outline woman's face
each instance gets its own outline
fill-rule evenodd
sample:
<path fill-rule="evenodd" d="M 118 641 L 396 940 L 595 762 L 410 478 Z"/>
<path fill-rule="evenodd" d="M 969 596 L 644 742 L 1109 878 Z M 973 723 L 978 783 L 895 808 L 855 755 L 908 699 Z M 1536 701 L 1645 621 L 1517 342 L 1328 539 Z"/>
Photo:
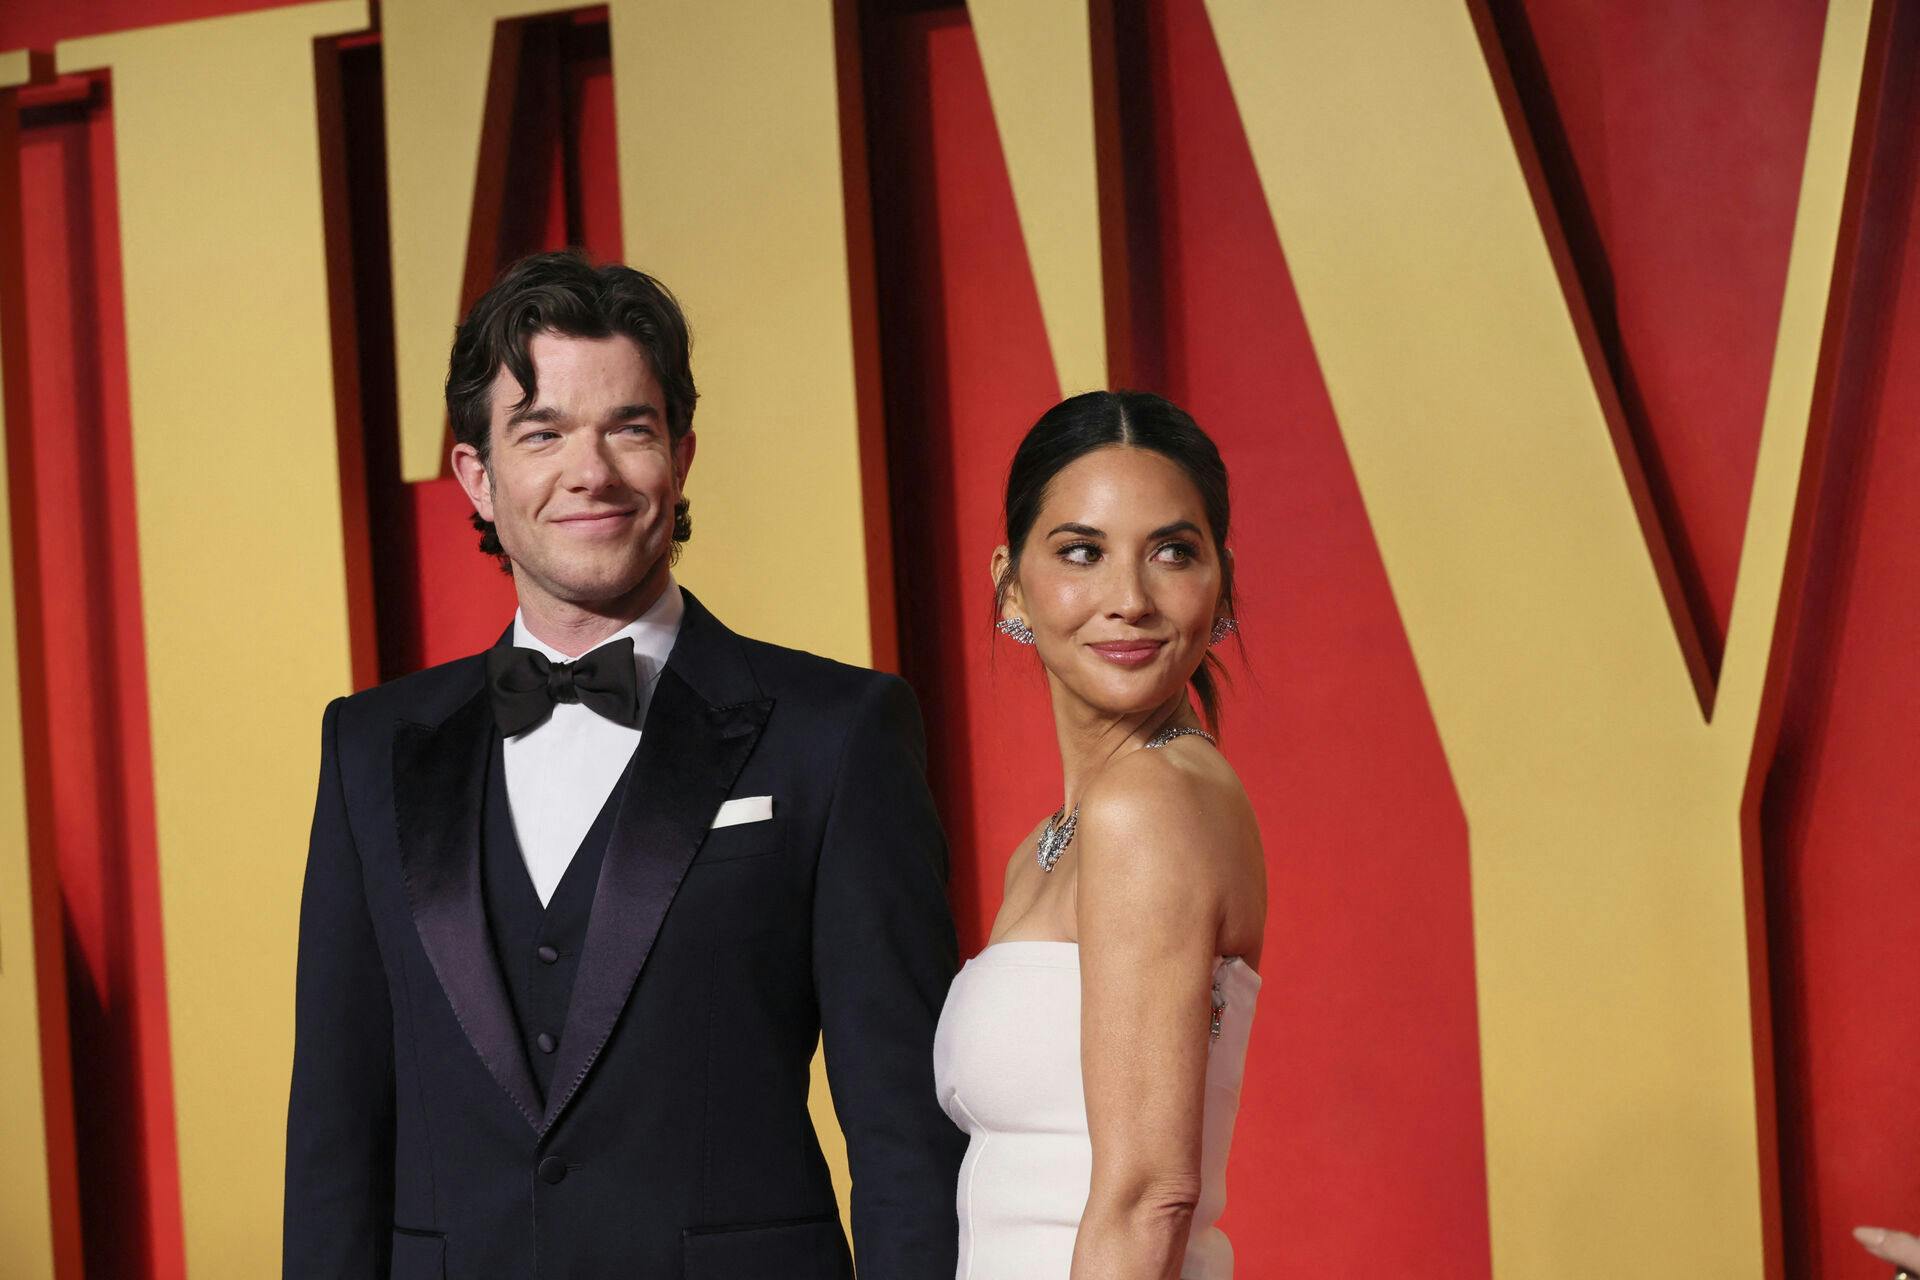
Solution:
<path fill-rule="evenodd" d="M 1016 581 L 1010 590 L 1001 616 L 1024 618 L 1035 634 L 1038 654 L 1052 677 L 1070 694 L 1107 717 L 1143 713 L 1165 704 L 1183 689 L 1204 658 L 1218 606 L 1223 574 L 1198 489 L 1178 464 L 1157 452 L 1114 444 L 1081 456 L 1054 477 L 1021 554 Z M 995 557 L 996 579 L 1005 562 L 1005 547 Z"/>

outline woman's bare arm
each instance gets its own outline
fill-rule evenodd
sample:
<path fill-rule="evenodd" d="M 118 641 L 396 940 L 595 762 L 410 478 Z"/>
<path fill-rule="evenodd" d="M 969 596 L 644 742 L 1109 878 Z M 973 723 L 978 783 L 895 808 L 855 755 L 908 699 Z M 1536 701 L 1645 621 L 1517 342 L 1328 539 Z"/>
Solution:
<path fill-rule="evenodd" d="M 1167 759 L 1143 755 L 1117 762 L 1083 801 L 1076 851 L 1081 858 L 1076 908 L 1082 971 L 1082 1066 L 1093 1155 L 1091 1189 L 1074 1250 L 1073 1280 L 1173 1280 L 1178 1276 L 1201 1187 L 1202 1132 L 1211 986 L 1228 890 L 1231 843 L 1238 835 L 1235 808 L 1218 803 L 1217 782 Z"/>

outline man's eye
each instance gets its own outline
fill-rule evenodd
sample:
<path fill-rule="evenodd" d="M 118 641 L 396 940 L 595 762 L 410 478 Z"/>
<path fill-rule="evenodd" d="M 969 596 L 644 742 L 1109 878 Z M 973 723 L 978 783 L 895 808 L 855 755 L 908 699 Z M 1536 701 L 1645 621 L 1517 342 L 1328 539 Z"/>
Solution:
<path fill-rule="evenodd" d="M 545 441 L 558 438 L 558 433 L 550 430 L 528 432 L 521 437 L 521 443 L 544 443 Z"/>

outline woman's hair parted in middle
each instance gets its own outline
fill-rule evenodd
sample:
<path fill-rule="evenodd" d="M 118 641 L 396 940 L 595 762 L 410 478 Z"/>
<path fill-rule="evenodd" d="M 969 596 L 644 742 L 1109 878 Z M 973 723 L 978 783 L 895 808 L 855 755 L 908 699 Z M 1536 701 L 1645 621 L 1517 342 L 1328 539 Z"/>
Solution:
<path fill-rule="evenodd" d="M 1180 466 L 1200 494 L 1221 572 L 1220 617 L 1236 617 L 1233 565 L 1226 553 L 1231 511 L 1228 472 L 1213 441 L 1184 410 L 1159 395 L 1129 390 L 1085 392 L 1062 401 L 1044 413 L 1021 441 L 1009 470 L 1004 507 L 1008 564 L 996 588 L 996 618 L 1018 571 L 1021 553 L 1041 511 L 1052 480 L 1073 461 L 1100 448 L 1121 445 L 1156 452 Z M 1218 725 L 1220 685 L 1226 674 L 1216 655 L 1208 653 L 1190 680 L 1209 725 Z"/>

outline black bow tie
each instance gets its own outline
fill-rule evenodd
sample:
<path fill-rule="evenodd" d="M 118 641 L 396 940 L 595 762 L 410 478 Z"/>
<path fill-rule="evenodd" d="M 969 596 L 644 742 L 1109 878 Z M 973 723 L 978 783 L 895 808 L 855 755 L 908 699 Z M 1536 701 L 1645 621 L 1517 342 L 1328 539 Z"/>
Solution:
<path fill-rule="evenodd" d="M 552 662 L 537 650 L 499 645 L 487 651 L 489 686 L 496 724 L 506 738 L 518 735 L 546 720 L 557 703 L 580 703 L 612 721 L 631 728 L 639 728 L 639 694 L 633 638 L 624 637 L 594 649 L 573 662 Z"/>

